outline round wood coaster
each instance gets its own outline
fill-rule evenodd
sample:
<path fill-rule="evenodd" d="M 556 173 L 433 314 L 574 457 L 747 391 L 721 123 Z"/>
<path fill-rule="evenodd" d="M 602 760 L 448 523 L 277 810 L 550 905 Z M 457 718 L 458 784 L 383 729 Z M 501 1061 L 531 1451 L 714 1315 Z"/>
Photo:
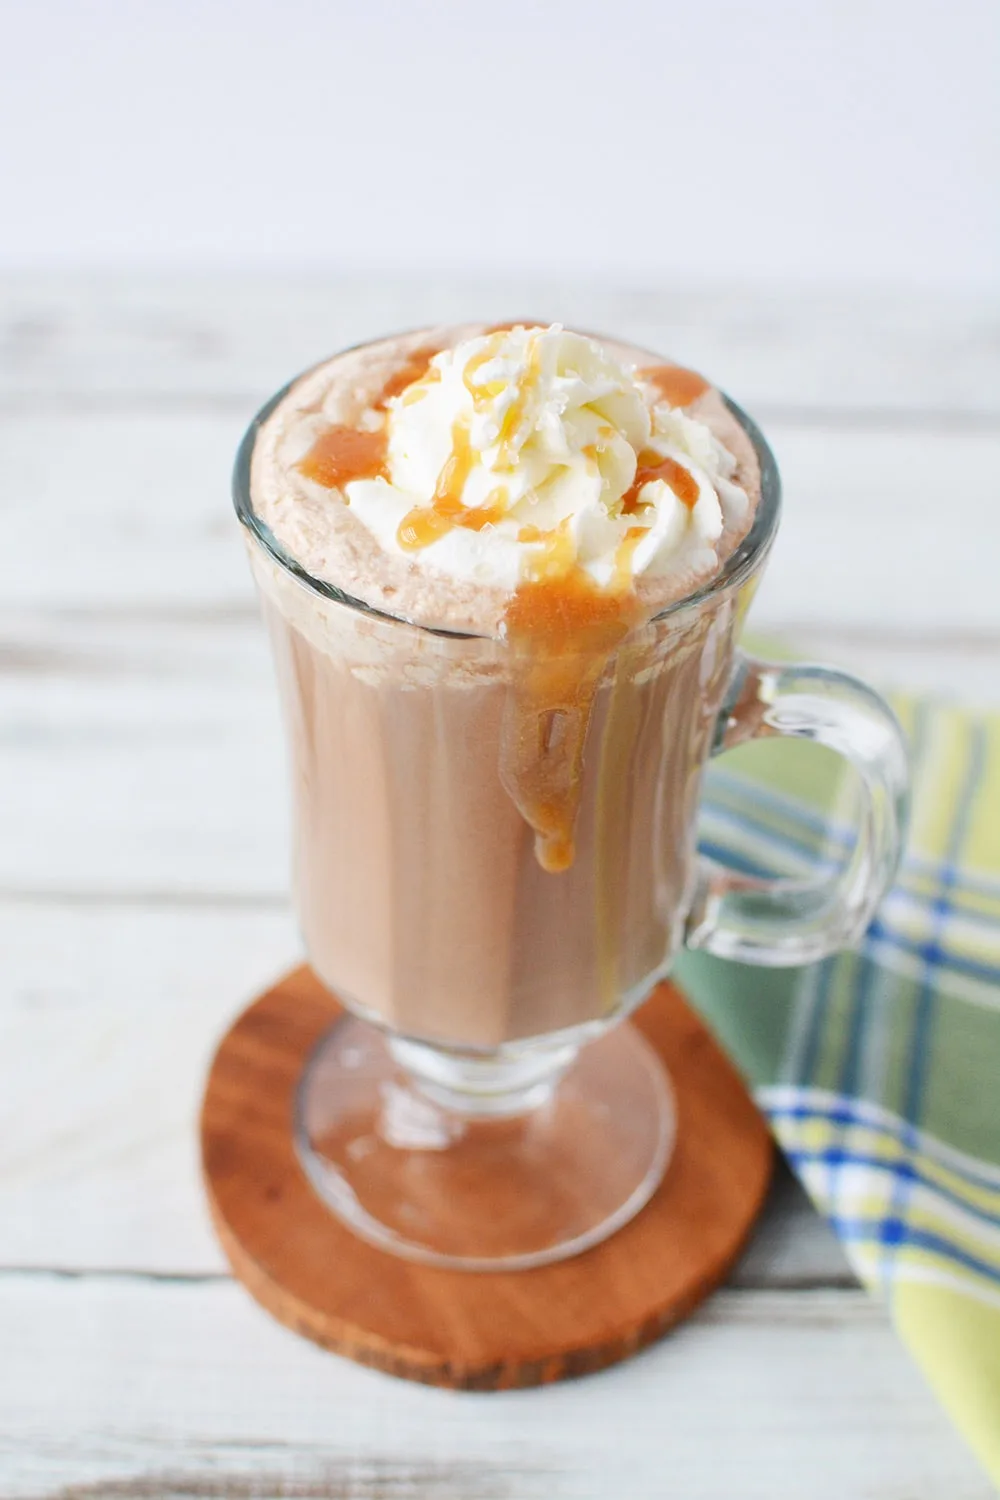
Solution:
<path fill-rule="evenodd" d="M 628 1356 L 684 1317 L 718 1284 L 735 1259 L 761 1206 L 770 1176 L 772 1149 L 767 1129 L 734 1068 L 673 985 L 662 984 L 632 1019 L 668 1067 L 676 1096 L 678 1141 L 664 1181 L 640 1215 L 600 1245 L 572 1259 L 528 1271 L 481 1273 L 430 1268 L 378 1250 L 352 1234 L 315 1195 L 296 1157 L 292 1134 L 293 1099 L 304 1061 L 341 1009 L 307 967 L 291 972 L 241 1015 L 221 1043 L 209 1074 L 201 1121 L 203 1171 L 215 1226 L 234 1272 L 261 1304 L 283 1323 L 329 1349 L 398 1376 L 442 1386 L 487 1390 L 534 1385 L 596 1370 Z"/>

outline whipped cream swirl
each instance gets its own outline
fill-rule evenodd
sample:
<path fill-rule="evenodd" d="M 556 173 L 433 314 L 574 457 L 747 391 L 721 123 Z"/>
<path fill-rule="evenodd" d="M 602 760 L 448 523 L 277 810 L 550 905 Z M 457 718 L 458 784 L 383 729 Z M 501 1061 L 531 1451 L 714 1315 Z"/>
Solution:
<path fill-rule="evenodd" d="M 546 329 L 515 327 L 474 337 L 436 355 L 423 375 L 387 403 L 385 477 L 352 480 L 343 487 L 350 509 L 385 551 L 462 582 L 515 590 L 554 541 L 602 588 L 628 588 L 641 576 L 655 578 L 681 571 L 696 576 L 713 574 L 719 562 L 716 546 L 729 520 L 737 523 L 746 515 L 749 499 L 732 478 L 736 462 L 705 424 L 664 402 L 657 389 L 591 339 L 555 325 Z"/>

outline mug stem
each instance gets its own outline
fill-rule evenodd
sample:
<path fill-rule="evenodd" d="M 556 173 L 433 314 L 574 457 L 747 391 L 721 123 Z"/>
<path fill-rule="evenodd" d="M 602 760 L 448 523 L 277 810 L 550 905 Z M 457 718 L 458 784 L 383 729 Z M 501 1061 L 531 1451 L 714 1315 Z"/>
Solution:
<path fill-rule="evenodd" d="M 391 1056 L 402 1068 L 418 1092 L 442 1108 L 473 1117 L 505 1118 L 515 1116 L 540 1107 L 550 1099 L 559 1081 L 573 1063 L 580 1048 L 574 1043 L 538 1044 L 509 1053 L 479 1056 L 389 1035 L 386 1042 Z"/>

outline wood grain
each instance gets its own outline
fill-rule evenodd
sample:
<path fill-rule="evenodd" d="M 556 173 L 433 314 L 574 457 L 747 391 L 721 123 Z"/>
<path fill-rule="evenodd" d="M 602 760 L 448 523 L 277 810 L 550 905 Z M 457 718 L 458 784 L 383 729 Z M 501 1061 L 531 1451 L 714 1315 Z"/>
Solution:
<path fill-rule="evenodd" d="M 845 425 L 898 419 L 918 425 L 1000 416 L 1000 355 L 995 337 L 997 298 L 946 290 L 914 292 L 744 283 L 608 285 L 607 281 L 505 276 L 397 275 L 374 273 L 347 275 L 13 275 L 0 276 L 0 400 L 15 410 L 37 401 L 93 407 L 111 402 L 136 410 L 261 400 L 297 371 L 331 351 L 384 332 L 440 321 L 502 320 L 529 308 L 572 326 L 615 332 L 705 370 L 764 419 L 788 411 Z"/>
<path fill-rule="evenodd" d="M 259 1313 L 242 1288 L 228 1281 L 181 1282 L 11 1274 L 0 1278 L 0 1491 L 7 1500 L 268 1500 L 291 1496 L 331 1500 L 857 1500 L 995 1500 L 995 1492 L 959 1442 L 920 1376 L 890 1331 L 884 1310 L 861 1291 L 717 1292 L 692 1318 L 635 1358 L 585 1380 L 482 1396 L 400 1382 L 331 1356 Z"/>
<path fill-rule="evenodd" d="M 330 1349 L 399 1377 L 463 1389 L 494 1390 L 545 1383 L 598 1370 L 635 1352 L 685 1316 L 720 1282 L 746 1239 L 766 1193 L 773 1154 L 768 1132 L 734 1069 L 673 985 L 660 986 L 634 1019 L 669 1070 L 676 1095 L 677 1140 L 666 1178 L 645 1209 L 618 1233 L 579 1257 L 526 1272 L 475 1274 L 419 1266 L 378 1250 L 354 1236 L 315 1196 L 296 1158 L 291 1127 L 295 1086 L 311 1050 L 341 1011 L 305 966 L 289 974 L 241 1016 L 219 1046 L 208 1081 L 201 1121 L 203 1171 L 215 1225 L 236 1275 L 279 1321 Z"/>

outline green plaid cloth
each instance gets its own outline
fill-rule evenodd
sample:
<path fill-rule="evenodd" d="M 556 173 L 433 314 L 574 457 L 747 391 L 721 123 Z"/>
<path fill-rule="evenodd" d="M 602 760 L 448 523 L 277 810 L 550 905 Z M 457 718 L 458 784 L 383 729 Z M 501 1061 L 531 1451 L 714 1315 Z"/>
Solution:
<path fill-rule="evenodd" d="M 679 962 L 677 977 L 740 1065 L 783 1150 L 817 1206 L 829 1218 L 863 1284 L 886 1301 L 898 1332 L 994 1480 L 1000 1483 L 1000 721 L 903 697 L 892 701 L 910 741 L 914 772 L 912 821 L 906 857 L 898 879 L 858 950 L 794 970 L 755 969 L 689 953 Z M 804 873 L 820 862 L 839 863 L 852 840 L 856 785 L 836 757 L 815 747 L 770 740 L 723 757 L 710 768 L 702 831 L 704 852 L 749 873 Z"/>

